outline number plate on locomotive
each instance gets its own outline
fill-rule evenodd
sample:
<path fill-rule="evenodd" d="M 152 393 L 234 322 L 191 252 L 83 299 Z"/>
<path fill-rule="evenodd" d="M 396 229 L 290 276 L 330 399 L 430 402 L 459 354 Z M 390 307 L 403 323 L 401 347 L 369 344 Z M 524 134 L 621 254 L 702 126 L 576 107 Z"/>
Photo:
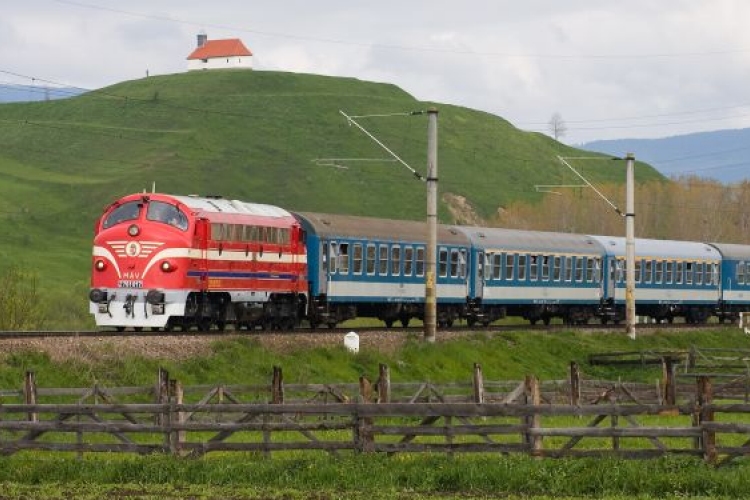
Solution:
<path fill-rule="evenodd" d="M 118 287 L 123 288 L 143 288 L 143 281 L 141 280 L 119 280 L 118 283 Z"/>

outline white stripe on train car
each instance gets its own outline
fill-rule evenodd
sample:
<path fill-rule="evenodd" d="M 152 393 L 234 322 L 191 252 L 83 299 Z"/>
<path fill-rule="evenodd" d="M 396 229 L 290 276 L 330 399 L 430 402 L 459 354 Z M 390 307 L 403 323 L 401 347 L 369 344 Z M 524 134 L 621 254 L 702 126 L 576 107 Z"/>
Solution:
<path fill-rule="evenodd" d="M 96 245 L 93 249 L 93 257 L 100 257 L 104 258 L 111 263 L 111 264 L 115 269 L 119 279 L 121 276 L 121 272 L 117 263 L 117 261 L 113 254 L 107 249 Z"/>
<path fill-rule="evenodd" d="M 485 287 L 483 291 L 483 303 L 487 303 L 495 300 L 506 302 L 512 301 L 517 302 L 543 301 L 548 300 L 560 302 L 581 301 L 593 301 L 598 302 L 601 297 L 601 292 L 599 287 L 546 287 L 510 286 L 494 287 Z"/>
<path fill-rule="evenodd" d="M 390 282 L 337 281 L 328 282 L 327 297 L 331 300 L 346 298 L 381 298 L 394 301 L 400 298 L 406 300 L 423 300 L 425 295 L 425 283 L 402 284 Z M 437 298 L 449 298 L 465 300 L 466 296 L 466 284 L 449 285 L 437 284 Z"/>

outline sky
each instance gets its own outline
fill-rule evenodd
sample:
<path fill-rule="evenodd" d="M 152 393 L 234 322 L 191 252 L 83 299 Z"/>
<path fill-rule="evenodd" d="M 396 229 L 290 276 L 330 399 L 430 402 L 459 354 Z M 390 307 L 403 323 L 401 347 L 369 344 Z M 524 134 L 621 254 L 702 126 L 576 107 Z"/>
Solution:
<path fill-rule="evenodd" d="M 464 106 L 501 116 L 517 127 L 550 134 L 550 119 L 557 112 L 567 128 L 559 140 L 574 145 L 594 140 L 626 138 L 657 138 L 702 131 L 750 127 L 750 1 L 744 0 L 412 0 L 367 2 L 328 0 L 203 0 L 5 0 L 0 7 L 0 84 L 66 85 L 93 89 L 128 80 L 187 71 L 187 56 L 195 47 L 197 33 L 205 33 L 209 39 L 240 38 L 253 53 L 253 69 L 341 76 L 395 84 L 419 100 Z"/>

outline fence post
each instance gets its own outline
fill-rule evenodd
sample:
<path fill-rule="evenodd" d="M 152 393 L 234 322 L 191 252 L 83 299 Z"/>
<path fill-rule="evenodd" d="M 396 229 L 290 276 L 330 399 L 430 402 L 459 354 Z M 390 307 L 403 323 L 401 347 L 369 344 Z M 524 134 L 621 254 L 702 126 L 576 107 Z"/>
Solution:
<path fill-rule="evenodd" d="M 35 405 L 37 402 L 37 388 L 35 378 L 35 372 L 31 371 L 25 371 L 24 390 L 24 401 L 26 405 Z M 30 412 L 26 415 L 29 422 L 38 422 L 38 413 L 34 412 Z"/>
<path fill-rule="evenodd" d="M 381 363 L 379 366 L 379 377 L 377 385 L 378 395 L 377 403 L 391 403 L 391 388 L 390 371 L 388 365 Z"/>
<path fill-rule="evenodd" d="M 283 374 L 281 366 L 273 366 L 272 393 L 272 404 L 284 404 L 284 399 Z"/>
<path fill-rule="evenodd" d="M 577 363 L 571 360 L 570 365 L 570 404 L 573 406 L 578 406 L 580 403 L 581 390 L 580 385 L 580 369 Z"/>
<path fill-rule="evenodd" d="M 525 417 L 525 423 L 527 427 L 527 431 L 525 435 L 525 443 L 530 446 L 530 452 L 531 456 L 537 457 L 541 456 L 542 446 L 542 437 L 529 431 L 535 430 L 540 427 L 540 416 L 537 410 L 541 402 L 541 398 L 538 379 L 534 375 L 525 376 L 525 401 L 527 406 L 531 406 L 533 410 L 529 416 Z"/>
<path fill-rule="evenodd" d="M 662 357 L 663 385 L 663 402 L 667 405 L 675 405 L 676 402 L 675 371 L 674 361 L 669 355 Z"/>
<path fill-rule="evenodd" d="M 710 406 L 713 401 L 712 386 L 710 378 L 705 376 L 699 376 L 697 383 L 697 419 L 701 429 L 701 436 L 703 456 L 705 461 L 714 464 L 717 459 L 715 431 L 704 428 L 705 421 L 710 423 L 714 421 L 714 411 L 710 409 L 706 409 L 706 406 Z"/>
<path fill-rule="evenodd" d="M 368 417 L 361 417 L 359 412 L 355 410 L 354 421 L 354 431 L 355 449 L 361 453 L 370 452 L 374 451 L 374 437 L 371 430 L 373 423 L 373 419 Z M 372 385 L 368 379 L 362 374 L 359 378 L 359 384 L 360 392 L 358 405 L 367 404 L 371 401 L 372 393 Z"/>
<path fill-rule="evenodd" d="M 158 377 L 155 392 L 156 403 L 164 405 L 169 402 L 169 375 L 168 371 L 161 367 L 158 369 Z M 168 421 L 169 413 L 167 409 L 165 412 L 158 413 L 155 415 L 156 425 L 165 425 Z M 165 438 L 166 443 L 169 443 L 168 434 Z"/>
<path fill-rule="evenodd" d="M 474 363 L 473 380 L 473 394 L 474 402 L 478 404 L 484 404 L 484 389 L 483 374 L 481 366 L 479 363 Z"/>
<path fill-rule="evenodd" d="M 170 380 L 170 386 L 172 397 L 170 404 L 170 424 L 176 423 L 181 426 L 185 421 L 185 412 L 174 410 L 175 406 L 183 404 L 183 397 L 184 393 L 182 385 L 178 380 Z M 172 430 L 170 437 L 170 452 L 174 455 L 180 455 L 185 441 L 185 429 L 180 429 L 176 431 Z"/>

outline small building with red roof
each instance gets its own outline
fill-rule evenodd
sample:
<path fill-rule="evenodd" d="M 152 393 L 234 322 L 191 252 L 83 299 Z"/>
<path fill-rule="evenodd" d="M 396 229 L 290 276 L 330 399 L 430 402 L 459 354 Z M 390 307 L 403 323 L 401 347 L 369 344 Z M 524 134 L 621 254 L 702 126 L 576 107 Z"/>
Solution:
<path fill-rule="evenodd" d="M 239 38 L 230 39 L 208 40 L 206 33 L 197 35 L 197 36 L 197 46 L 193 52 L 187 57 L 188 63 L 188 70 L 231 68 L 248 69 L 252 69 L 252 53 Z"/>

